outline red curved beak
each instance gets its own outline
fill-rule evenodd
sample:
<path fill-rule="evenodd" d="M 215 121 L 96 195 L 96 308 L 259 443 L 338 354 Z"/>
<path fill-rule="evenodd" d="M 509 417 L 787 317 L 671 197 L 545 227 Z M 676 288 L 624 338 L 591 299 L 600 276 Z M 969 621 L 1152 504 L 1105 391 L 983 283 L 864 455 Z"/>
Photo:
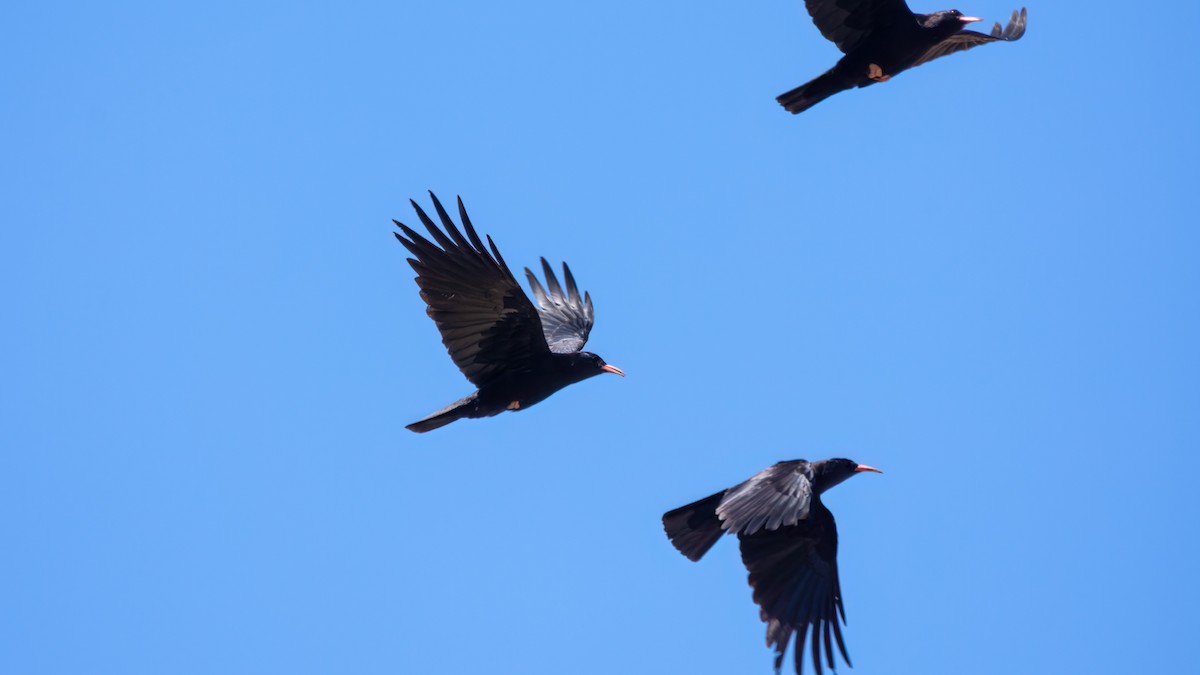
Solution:
<path fill-rule="evenodd" d="M 868 472 L 883 473 L 882 471 L 876 468 L 870 466 L 859 464 L 855 469 L 856 472 Z"/>
<path fill-rule="evenodd" d="M 964 23 L 978 22 L 984 20 L 980 17 L 966 16 L 962 16 L 958 19 Z"/>
<path fill-rule="evenodd" d="M 607 364 L 601 367 L 602 372 L 603 371 L 615 374 L 624 377 L 625 373 L 620 369 L 612 365 Z"/>

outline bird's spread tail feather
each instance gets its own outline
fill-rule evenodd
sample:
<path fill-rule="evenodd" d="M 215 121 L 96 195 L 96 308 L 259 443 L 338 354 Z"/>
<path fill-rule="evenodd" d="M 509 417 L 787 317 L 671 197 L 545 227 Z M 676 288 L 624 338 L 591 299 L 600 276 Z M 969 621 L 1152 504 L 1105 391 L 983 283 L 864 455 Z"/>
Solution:
<path fill-rule="evenodd" d="M 717 509 L 726 491 L 722 491 L 704 499 L 668 512 L 663 517 L 664 530 L 674 546 L 690 560 L 697 561 L 718 541 L 724 532 L 721 519 L 717 516 Z"/>
<path fill-rule="evenodd" d="M 405 428 L 418 433 L 423 433 L 444 426 L 462 418 L 471 417 L 476 410 L 476 404 L 477 392 L 407 426 Z"/>
<path fill-rule="evenodd" d="M 777 97 L 777 101 L 787 110 L 793 114 L 797 114 L 810 108 L 826 98 L 852 87 L 852 84 L 848 85 L 833 69 L 808 82 Z"/>

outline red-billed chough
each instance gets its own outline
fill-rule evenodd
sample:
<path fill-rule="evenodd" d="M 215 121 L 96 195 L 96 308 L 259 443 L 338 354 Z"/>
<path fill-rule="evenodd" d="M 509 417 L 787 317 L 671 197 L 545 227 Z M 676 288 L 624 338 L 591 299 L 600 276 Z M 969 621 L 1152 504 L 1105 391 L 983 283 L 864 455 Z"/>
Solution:
<path fill-rule="evenodd" d="M 996 41 L 1014 41 L 1025 35 L 1026 9 L 1014 11 L 1007 26 L 1003 27 L 997 22 L 989 35 L 965 29 L 966 24 L 982 20 L 964 15 L 956 9 L 928 14 L 914 14 L 903 0 L 805 0 L 806 7 L 816 27 L 845 54 L 833 68 L 807 83 L 777 97 L 777 101 L 792 114 L 800 113 L 828 97 L 845 90 L 886 81 L 901 72 L 946 55 Z"/>
<path fill-rule="evenodd" d="M 778 674 L 793 632 L 799 637 L 793 656 L 797 675 L 801 673 L 806 638 L 811 634 L 811 657 L 817 673 L 822 673 L 822 651 L 829 667 L 834 670 L 833 639 L 846 663 L 850 664 L 838 620 L 845 621 L 837 567 L 837 533 L 833 515 L 821 502 L 821 493 L 861 472 L 880 471 L 844 458 L 812 462 L 797 460 L 779 462 L 738 485 L 664 514 L 663 526 L 672 544 L 691 561 L 698 561 L 724 533 L 737 534 L 743 562 L 747 569 L 755 603 L 760 606 L 760 618 L 767 623 L 766 644 L 776 650 L 775 669 Z"/>
<path fill-rule="evenodd" d="M 623 372 L 594 354 L 582 350 L 595 319 L 590 295 L 581 296 L 569 267 L 563 263 L 565 292 L 545 258 L 541 262 L 546 281 L 545 289 L 529 269 L 524 269 L 540 308 L 534 306 L 508 268 L 489 235 L 486 248 L 473 228 L 460 197 L 457 208 L 467 237 L 460 232 L 432 191 L 430 195 L 445 232 L 439 229 L 415 201 L 411 204 L 436 244 L 398 221 L 393 221 L 404 234 L 393 234 L 416 257 L 407 260 L 417 274 L 416 280 L 429 315 L 436 324 L 452 360 L 478 391 L 405 428 L 422 433 L 464 418 L 477 418 L 528 408 L 566 386 L 605 372 L 624 376 Z"/>

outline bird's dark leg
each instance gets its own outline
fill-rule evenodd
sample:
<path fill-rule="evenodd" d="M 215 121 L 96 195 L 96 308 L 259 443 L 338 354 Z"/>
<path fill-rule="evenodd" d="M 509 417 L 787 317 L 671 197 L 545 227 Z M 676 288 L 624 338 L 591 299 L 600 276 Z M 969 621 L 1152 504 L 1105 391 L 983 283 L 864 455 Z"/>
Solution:
<path fill-rule="evenodd" d="M 882 68 L 878 65 L 874 63 L 870 63 L 868 69 L 867 74 L 868 78 L 877 82 L 887 82 L 892 76 L 883 74 Z"/>

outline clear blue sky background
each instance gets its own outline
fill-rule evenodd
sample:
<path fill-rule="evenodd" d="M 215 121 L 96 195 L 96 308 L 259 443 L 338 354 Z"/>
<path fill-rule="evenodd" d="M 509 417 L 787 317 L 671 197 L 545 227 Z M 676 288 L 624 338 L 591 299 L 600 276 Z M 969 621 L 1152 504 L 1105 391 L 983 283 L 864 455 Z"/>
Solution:
<path fill-rule="evenodd" d="M 771 659 L 732 539 L 693 565 L 662 536 L 660 513 L 734 483 L 780 459 L 844 456 L 885 469 L 840 486 L 826 498 L 839 520 L 848 643 L 858 673 L 1195 673 L 1200 302 L 1196 224 L 1197 64 L 1188 36 L 1200 23 L 1195 3 L 1162 3 L 1153 22 L 1125 2 L 1032 4 L 1026 39 L 943 59 L 880 86 L 839 95 L 794 118 L 772 98 L 832 65 L 838 52 L 812 28 L 800 2 L 669 2 L 13 3 L 0 49 L 1 372 L 0 673 L 770 673 Z M 595 301 L 598 320 L 589 346 L 629 375 L 591 379 L 530 410 L 416 435 L 402 427 L 472 390 L 443 352 L 389 219 L 413 220 L 409 197 L 428 205 L 427 188 L 450 200 L 457 194 L 514 267 L 566 258 Z M 1005 20 L 1014 1 L 963 0 L 962 11 Z"/>

